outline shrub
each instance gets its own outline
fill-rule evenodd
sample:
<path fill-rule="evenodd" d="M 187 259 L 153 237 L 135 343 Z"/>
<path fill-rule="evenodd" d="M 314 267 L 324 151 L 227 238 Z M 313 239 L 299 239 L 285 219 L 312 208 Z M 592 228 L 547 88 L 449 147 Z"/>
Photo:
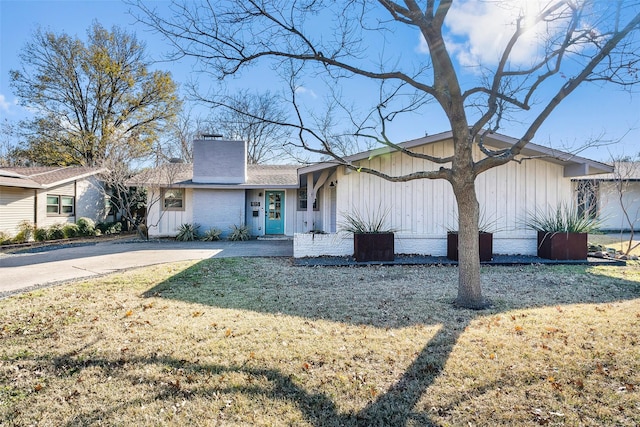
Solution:
<path fill-rule="evenodd" d="M 76 222 L 77 227 L 78 226 L 79 231 L 79 235 L 84 236 L 94 236 L 96 228 L 95 223 L 92 219 L 84 217 L 80 217 Z"/>
<path fill-rule="evenodd" d="M 0 244 L 8 244 L 12 242 L 12 239 L 10 235 L 4 232 L 0 231 Z"/>
<path fill-rule="evenodd" d="M 54 224 L 47 229 L 47 240 L 55 240 L 64 239 L 65 235 L 62 224 Z"/>
<path fill-rule="evenodd" d="M 48 230 L 45 228 L 36 228 L 34 232 L 34 237 L 36 241 L 40 241 L 40 242 L 44 241 L 48 239 Z"/>
<path fill-rule="evenodd" d="M 180 226 L 178 233 L 176 236 L 176 240 L 181 241 L 193 241 L 198 239 L 198 230 L 200 226 L 196 224 L 185 223 Z"/>
<path fill-rule="evenodd" d="M 230 227 L 231 233 L 228 238 L 231 241 L 246 241 L 250 239 L 249 229 L 246 225 L 242 225 L 238 226 L 234 225 Z"/>
<path fill-rule="evenodd" d="M 65 224 L 62 228 L 64 235 L 67 238 L 72 238 L 77 237 L 80 235 L 79 230 L 79 228 L 77 224 L 67 223 L 69 224 Z"/>
<path fill-rule="evenodd" d="M 205 231 L 202 238 L 203 241 L 216 241 L 220 240 L 220 237 L 223 231 L 219 229 L 220 228 L 212 227 Z"/>
<path fill-rule="evenodd" d="M 28 221 L 22 221 L 19 225 L 19 233 L 11 240 L 15 243 L 24 243 L 30 241 L 32 238 L 34 233 L 35 227 L 33 224 Z"/>
<path fill-rule="evenodd" d="M 96 229 L 100 231 L 102 234 L 109 235 L 116 234 L 120 234 L 122 230 L 122 223 L 120 222 L 110 222 L 106 223 L 99 223 L 96 225 Z"/>

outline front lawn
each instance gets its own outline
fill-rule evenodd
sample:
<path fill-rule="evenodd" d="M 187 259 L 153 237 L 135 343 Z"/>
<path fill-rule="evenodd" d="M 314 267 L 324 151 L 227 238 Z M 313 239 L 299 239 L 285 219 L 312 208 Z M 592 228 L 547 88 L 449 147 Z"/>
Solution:
<path fill-rule="evenodd" d="M 91 425 L 260 426 L 589 425 L 636 426 L 640 421 L 640 267 L 562 266 L 493 267 L 483 269 L 484 292 L 495 303 L 491 310 L 476 311 L 453 309 L 457 283 L 457 268 L 420 266 L 312 268 L 291 266 L 286 259 L 212 259 L 204 261 L 162 265 L 32 292 L 0 301 L 0 425 L 79 426 Z"/>

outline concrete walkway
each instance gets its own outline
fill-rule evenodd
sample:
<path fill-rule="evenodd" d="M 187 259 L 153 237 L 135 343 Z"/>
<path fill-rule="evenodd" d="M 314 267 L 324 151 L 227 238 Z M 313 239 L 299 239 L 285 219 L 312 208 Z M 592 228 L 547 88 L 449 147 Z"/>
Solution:
<path fill-rule="evenodd" d="M 81 243 L 64 246 L 35 248 L 27 252 L 11 254 L 0 254 L 0 298 L 19 292 L 63 282 L 107 274 L 122 270 L 164 263 L 188 260 L 198 260 L 216 257 L 271 257 L 278 256 L 291 257 L 293 253 L 293 242 L 289 240 L 253 240 L 245 242 L 178 242 L 171 240 L 154 240 L 150 241 L 128 240 L 116 240 L 96 243 Z"/>

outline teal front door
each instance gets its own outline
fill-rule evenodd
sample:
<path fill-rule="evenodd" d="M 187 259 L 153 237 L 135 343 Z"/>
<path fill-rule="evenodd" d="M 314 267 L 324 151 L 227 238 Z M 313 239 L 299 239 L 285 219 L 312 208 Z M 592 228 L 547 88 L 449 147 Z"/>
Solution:
<path fill-rule="evenodd" d="M 265 234 L 284 234 L 284 203 L 285 195 L 284 191 L 266 191 L 265 194 L 266 217 Z"/>

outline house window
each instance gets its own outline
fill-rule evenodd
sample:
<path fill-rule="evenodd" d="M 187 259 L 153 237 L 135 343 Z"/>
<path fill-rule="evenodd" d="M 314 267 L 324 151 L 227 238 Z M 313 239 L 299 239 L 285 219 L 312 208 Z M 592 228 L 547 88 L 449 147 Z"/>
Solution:
<path fill-rule="evenodd" d="M 298 191 L 298 210 L 302 211 L 306 211 L 307 209 L 307 189 L 303 188 Z M 319 210 L 318 205 L 318 198 L 316 197 L 313 204 L 313 208 L 314 212 Z"/>
<path fill-rule="evenodd" d="M 73 216 L 75 211 L 75 199 L 73 196 L 47 195 L 47 207 L 46 205 L 47 215 L 51 216 L 58 215 Z"/>
<path fill-rule="evenodd" d="M 579 216 L 586 218 L 596 218 L 598 213 L 598 195 L 599 183 L 595 180 L 581 180 L 577 182 L 577 207 Z"/>
<path fill-rule="evenodd" d="M 181 189 L 165 189 L 163 192 L 163 206 L 164 210 L 170 210 L 179 211 L 184 210 L 184 191 Z"/>

